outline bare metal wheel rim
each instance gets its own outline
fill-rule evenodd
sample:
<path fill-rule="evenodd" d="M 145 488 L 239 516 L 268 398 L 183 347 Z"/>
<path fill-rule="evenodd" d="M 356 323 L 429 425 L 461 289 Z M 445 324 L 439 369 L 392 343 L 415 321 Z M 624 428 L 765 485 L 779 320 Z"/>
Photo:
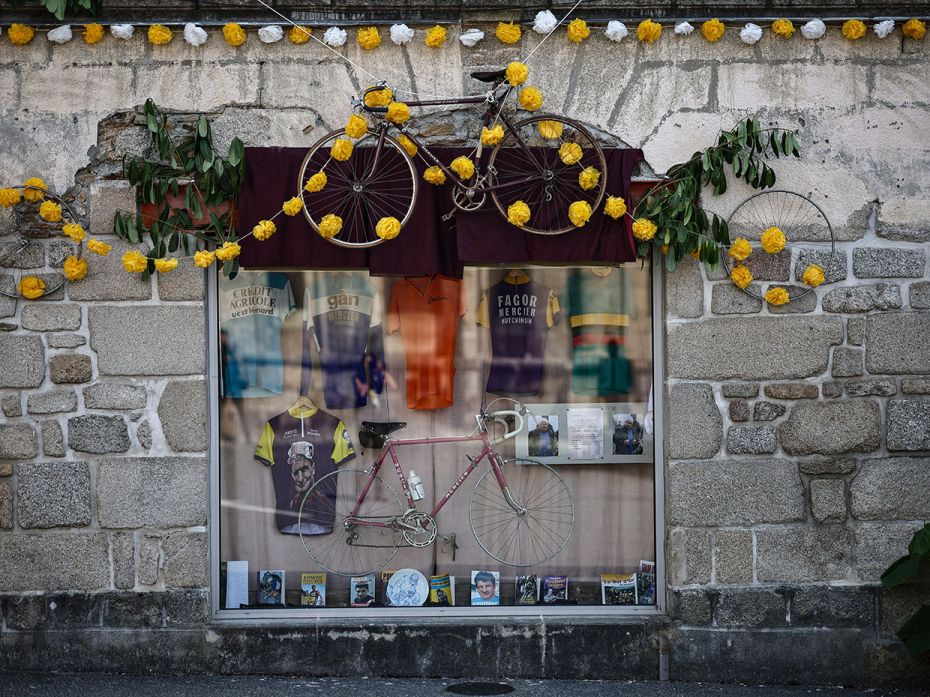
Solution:
<path fill-rule="evenodd" d="M 791 251 L 788 281 L 759 281 L 760 285 L 772 287 L 784 287 L 789 290 L 800 288 L 801 279 L 795 277 L 802 271 L 799 267 L 801 250 L 814 252 L 829 249 L 829 260 L 825 265 L 825 275 L 829 273 L 836 259 L 836 238 L 831 224 L 821 207 L 809 197 L 793 191 L 777 189 L 759 192 L 747 198 L 730 214 L 727 223 L 731 243 L 735 237 L 745 237 L 742 230 L 753 230 L 756 240 L 766 228 L 774 226 L 782 230 L 787 238 L 786 249 Z M 754 282 L 745 288 L 739 288 L 746 295 L 765 302 L 765 294 L 753 288 Z M 810 239 L 800 242 L 797 236 L 810 236 L 811 230 L 824 229 L 823 240 Z M 790 296 L 790 302 L 794 302 L 815 291 L 815 287 L 808 287 Z M 731 264 L 729 255 L 724 249 L 720 255 L 728 277 L 734 268 Z M 753 254 L 767 254 L 760 248 L 753 247 Z"/>
<path fill-rule="evenodd" d="M 25 275 L 42 275 L 46 286 L 41 295 L 32 300 L 37 300 L 50 295 L 63 288 L 68 281 L 60 271 L 46 271 L 46 264 L 41 267 L 11 267 L 6 264 L 10 262 L 16 262 L 19 257 L 26 252 L 28 245 L 28 240 L 20 234 L 20 244 L 11 244 L 8 249 L 0 250 L 0 268 L 9 273 L 13 280 L 13 291 L 6 291 L 0 284 L 0 295 L 15 299 L 24 299 L 18 291 L 19 283 L 15 272 L 19 272 L 19 280 Z M 59 196 L 45 189 L 28 185 L 9 187 L 23 192 L 28 190 L 41 192 L 45 199 L 50 199 L 62 206 L 63 210 L 63 225 L 76 220 L 74 213 L 66 201 Z M 78 242 L 74 256 L 81 258 L 83 254 L 83 245 Z M 49 277 L 54 277 L 54 281 L 48 283 Z M 28 270 L 34 273 L 27 274 Z"/>
<path fill-rule="evenodd" d="M 320 234 L 319 219 L 311 209 L 315 205 L 325 208 L 330 200 L 335 210 L 321 211 L 320 218 L 327 213 L 336 213 L 351 205 L 351 190 L 346 174 L 334 172 L 334 167 L 342 167 L 344 163 L 329 159 L 328 151 L 336 139 L 345 135 L 345 128 L 326 134 L 310 147 L 302 163 L 297 181 L 298 191 L 302 199 L 304 215 L 315 233 Z M 399 156 L 402 163 L 390 163 L 379 175 L 410 193 L 374 193 L 372 197 L 381 197 L 380 201 L 372 201 L 367 205 L 371 212 L 379 210 L 383 213 L 396 213 L 401 226 L 401 233 L 412 216 L 418 193 L 418 178 L 414 162 L 394 137 L 386 133 L 381 158 L 385 158 L 387 153 Z M 368 248 L 376 246 L 386 241 L 375 234 L 374 225 L 364 226 L 342 215 L 344 228 L 335 237 L 323 239 L 338 246 L 350 248 Z M 354 173 L 354 159 L 358 150 L 374 148 L 380 136 L 378 132 L 370 130 L 356 141 L 347 167 Z M 325 164 L 327 176 L 330 180 L 320 193 L 311 193 L 304 190 L 305 182 Z M 344 191 L 345 196 L 334 195 L 334 191 Z"/>
<path fill-rule="evenodd" d="M 559 205 L 567 212 L 568 207 L 574 200 L 585 200 L 590 204 L 593 212 L 597 211 L 605 195 L 607 174 L 606 161 L 602 148 L 595 138 L 580 122 L 554 114 L 539 114 L 521 120 L 513 124 L 515 131 L 525 137 L 521 130 L 528 126 L 537 134 L 536 124 L 543 121 L 560 123 L 564 132 L 556 139 L 535 138 L 539 143 L 528 143 L 529 147 L 548 146 L 553 154 L 558 153 L 558 146 L 565 142 L 580 142 L 583 153 L 582 161 L 574 165 L 554 163 L 554 173 L 560 185 L 554 189 L 557 193 L 556 200 L 551 204 L 551 210 L 555 211 Z M 514 133 L 508 130 L 504 139 L 493 149 L 488 162 L 490 186 L 501 185 L 501 172 L 506 166 L 505 159 L 508 152 L 521 152 L 516 143 Z M 507 208 L 516 198 L 511 192 L 518 192 L 519 187 L 500 189 L 492 189 L 490 193 L 496 207 L 501 215 L 507 220 Z M 579 228 L 570 223 L 550 229 L 534 225 L 534 217 L 527 224 L 518 228 L 530 233 L 545 236 L 561 235 Z M 587 166 L 595 166 L 601 174 L 598 184 L 593 190 L 583 190 L 577 182 L 578 174 Z M 535 162 L 543 169 L 550 169 L 545 162 Z M 540 203 L 540 209 L 545 209 L 545 204 Z M 535 207 L 527 202 L 533 212 Z"/>

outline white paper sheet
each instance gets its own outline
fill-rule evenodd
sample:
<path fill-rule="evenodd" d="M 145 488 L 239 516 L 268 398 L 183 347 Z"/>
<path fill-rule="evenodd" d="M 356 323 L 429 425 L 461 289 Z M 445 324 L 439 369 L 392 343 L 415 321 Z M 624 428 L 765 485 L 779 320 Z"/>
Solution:
<path fill-rule="evenodd" d="M 248 590 L 248 560 L 242 561 L 227 561 L 227 587 L 225 608 L 229 609 L 239 609 L 241 605 L 249 605 Z"/>

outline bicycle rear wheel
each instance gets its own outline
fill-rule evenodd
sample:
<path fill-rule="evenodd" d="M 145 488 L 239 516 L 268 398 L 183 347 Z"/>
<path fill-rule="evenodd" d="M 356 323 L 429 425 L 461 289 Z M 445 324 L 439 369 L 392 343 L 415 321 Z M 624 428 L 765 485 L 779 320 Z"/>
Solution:
<path fill-rule="evenodd" d="M 403 512 L 398 496 L 382 478 L 374 476 L 356 515 L 350 516 L 369 481 L 366 471 L 347 469 L 333 472 L 321 478 L 307 491 L 301 504 L 298 518 L 301 541 L 309 556 L 324 570 L 340 576 L 364 575 L 380 569 L 394 557 L 402 536 L 397 529 L 359 525 L 356 521 L 387 522 L 400 518 Z"/>
<path fill-rule="evenodd" d="M 558 474 L 549 466 L 528 459 L 506 460 L 501 467 L 511 496 L 518 509 L 514 509 L 507 500 L 492 469 L 488 469 L 478 481 L 469 503 L 469 518 L 473 534 L 483 550 L 495 559 L 510 566 L 525 567 L 538 565 L 554 557 L 561 552 L 571 536 L 574 522 L 574 508 L 571 492 Z"/>

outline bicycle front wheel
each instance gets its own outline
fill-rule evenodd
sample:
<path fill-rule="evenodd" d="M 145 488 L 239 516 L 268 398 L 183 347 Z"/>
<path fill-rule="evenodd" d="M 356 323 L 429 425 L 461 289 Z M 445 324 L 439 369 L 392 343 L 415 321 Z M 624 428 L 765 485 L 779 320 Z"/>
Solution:
<path fill-rule="evenodd" d="M 528 459 L 506 460 L 502 467 L 511 501 L 508 501 L 492 469 L 487 470 L 480 478 L 472 495 L 469 507 L 469 517 L 472 531 L 481 548 L 493 558 L 509 566 L 528 567 L 543 563 L 559 554 L 571 537 L 574 521 L 574 507 L 571 492 L 559 475 L 549 466 Z"/>
<path fill-rule="evenodd" d="M 400 518 L 403 512 L 398 496 L 382 478 L 375 476 L 370 479 L 366 471 L 346 469 L 333 472 L 319 479 L 306 493 L 301 504 L 298 521 L 301 540 L 309 556 L 324 570 L 340 576 L 364 575 L 380 569 L 394 557 L 402 537 L 398 530 L 388 527 L 376 527 L 363 523 L 389 523 Z"/>

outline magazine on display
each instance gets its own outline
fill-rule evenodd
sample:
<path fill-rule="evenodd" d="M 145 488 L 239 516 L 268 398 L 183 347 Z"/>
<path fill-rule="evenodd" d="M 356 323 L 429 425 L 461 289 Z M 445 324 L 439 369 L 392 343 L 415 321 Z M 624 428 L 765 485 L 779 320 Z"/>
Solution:
<path fill-rule="evenodd" d="M 568 601 L 568 576 L 562 575 L 557 576 L 545 576 L 542 585 L 543 603 L 550 604 L 554 604 L 563 603 Z"/>
<path fill-rule="evenodd" d="M 367 607 L 371 606 L 375 603 L 376 589 L 375 575 L 373 573 L 362 576 L 355 576 L 351 577 L 350 589 L 351 599 L 351 607 Z"/>
<path fill-rule="evenodd" d="M 639 570 L 637 573 L 637 592 L 639 605 L 652 605 L 656 604 L 656 587 L 655 562 L 651 561 L 641 560 L 639 564 Z"/>
<path fill-rule="evenodd" d="M 471 593 L 470 597 L 472 606 L 492 606 L 500 605 L 500 572 L 483 570 L 473 570 L 471 577 Z"/>
<path fill-rule="evenodd" d="M 285 605 L 285 570 L 260 570 L 258 573 L 258 605 Z"/>
<path fill-rule="evenodd" d="M 436 606 L 445 607 L 455 605 L 454 586 L 454 578 L 447 574 L 430 576 L 429 604 Z"/>
<path fill-rule="evenodd" d="M 383 570 L 380 575 L 380 579 L 383 596 L 382 601 L 383 606 L 392 606 L 387 591 L 389 582 L 391 578 L 396 572 L 396 570 Z"/>
<path fill-rule="evenodd" d="M 326 573 L 301 573 L 301 606 L 325 607 L 326 603 Z"/>
<path fill-rule="evenodd" d="M 632 574 L 601 574 L 602 605 L 637 605 L 637 573 Z"/>
<path fill-rule="evenodd" d="M 535 575 L 522 575 L 515 578 L 515 604 L 520 605 L 533 605 L 537 604 L 539 600 L 540 582 L 539 577 Z"/>

